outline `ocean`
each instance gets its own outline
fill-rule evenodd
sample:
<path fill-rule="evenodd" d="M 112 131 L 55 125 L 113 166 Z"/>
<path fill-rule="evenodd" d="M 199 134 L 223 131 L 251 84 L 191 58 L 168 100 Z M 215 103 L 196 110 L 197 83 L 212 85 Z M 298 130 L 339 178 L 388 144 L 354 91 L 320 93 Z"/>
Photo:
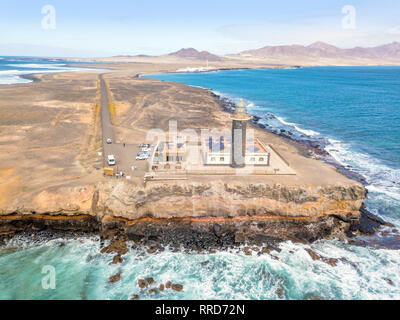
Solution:
<path fill-rule="evenodd" d="M 250 256 L 231 251 L 208 254 L 193 254 L 166 249 L 163 253 L 150 255 L 134 247 L 124 257 L 122 265 L 107 265 L 112 261 L 113 255 L 101 254 L 99 237 L 85 237 L 72 240 L 61 239 L 35 243 L 24 238 L 12 240 L 0 247 L 0 299 L 128 299 L 135 293 L 142 299 L 305 299 L 313 297 L 325 299 L 400 299 L 400 251 L 381 247 L 376 248 L 350 245 L 338 240 L 321 240 L 310 245 L 283 242 L 272 255 Z M 148 77 L 212 89 L 217 94 L 235 100 L 242 98 L 250 105 L 249 113 L 259 116 L 268 130 L 278 132 L 282 129 L 293 132 L 293 138 L 299 140 L 314 139 L 326 141 L 325 149 L 340 163 L 365 178 L 369 192 L 366 204 L 369 210 L 400 228 L 400 67 L 314 67 L 298 69 L 231 70 L 206 73 L 148 75 Z M 152 276 L 157 285 L 169 281 L 183 285 L 185 289 L 179 293 L 168 289 L 154 295 L 139 289 L 137 280 Z M 56 289 L 43 289 L 44 266 L 52 266 L 56 272 Z M 306 250 L 310 248 L 322 256 L 338 259 L 337 267 L 312 259 Z M 111 284 L 107 279 L 121 270 L 121 280 Z"/>
<path fill-rule="evenodd" d="M 69 67 L 67 65 L 71 63 L 76 65 L 83 64 L 91 64 L 86 62 L 81 62 L 53 59 L 32 58 L 10 57 L 4 57 L 0 57 L 0 85 L 27 83 L 31 82 L 31 80 L 21 77 L 22 75 L 40 73 L 63 72 L 67 72 L 88 70 L 88 68 Z"/>

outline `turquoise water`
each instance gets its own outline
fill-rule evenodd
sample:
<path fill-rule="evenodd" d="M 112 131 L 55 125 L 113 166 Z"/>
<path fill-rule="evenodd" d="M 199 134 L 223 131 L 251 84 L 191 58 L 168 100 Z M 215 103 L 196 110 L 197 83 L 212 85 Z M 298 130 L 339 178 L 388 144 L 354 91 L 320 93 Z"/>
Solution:
<path fill-rule="evenodd" d="M 0 249 L 0 299 L 128 299 L 136 293 L 143 299 L 306 299 L 315 295 L 327 299 L 400 299 L 399 252 L 392 250 L 372 250 L 365 248 L 346 245 L 338 241 L 322 241 L 312 245 L 313 250 L 325 256 L 342 259 L 335 268 L 321 261 L 313 261 L 305 249 L 311 247 L 287 242 L 280 245 L 281 252 L 271 252 L 279 261 L 268 255 L 250 257 L 238 252 L 222 252 L 204 255 L 197 254 L 175 253 L 168 250 L 156 255 L 148 255 L 134 249 L 124 256 L 125 260 L 122 265 L 109 266 L 113 255 L 99 254 L 100 246 L 97 238 L 75 240 L 54 240 L 41 245 L 29 245 L 25 242 L 15 241 Z M 181 284 L 185 287 L 182 292 L 166 290 L 155 295 L 139 289 L 138 280 L 147 277 L 154 277 L 156 287 L 168 281 Z M 55 289 L 43 289 L 42 280 L 45 276 L 42 272 L 42 268 L 49 265 L 54 266 L 56 273 Z M 108 278 L 121 271 L 121 280 L 112 284 L 108 283 Z M 394 285 L 387 283 L 388 278 Z M 278 289 L 283 290 L 281 295 Z"/>
<path fill-rule="evenodd" d="M 327 299 L 400 299 L 400 251 L 353 246 L 334 240 L 320 241 L 311 245 L 294 244 L 290 242 L 281 243 L 279 251 L 272 252 L 279 260 L 267 255 L 249 257 L 237 252 L 220 252 L 205 255 L 197 254 L 175 253 L 168 250 L 156 255 L 149 255 L 133 248 L 126 254 L 122 265 L 108 266 L 114 256 L 100 254 L 100 241 L 96 237 L 75 240 L 54 240 L 44 243 L 33 244 L 26 240 L 15 239 L 0 248 L 0 299 L 127 299 L 134 294 L 139 294 L 141 299 L 305 299 L 311 296 L 318 296 Z M 261 120 L 273 131 L 282 128 L 293 131 L 295 137 L 301 139 L 322 137 L 328 140 L 327 151 L 340 162 L 365 177 L 368 182 L 369 193 L 367 203 L 368 209 L 400 227 L 400 112 L 400 68 L 390 67 L 333 67 L 275 70 L 252 70 L 226 71 L 198 74 L 170 74 L 151 76 L 163 80 L 176 81 L 212 89 L 219 94 L 235 99 L 243 96 L 250 105 L 250 112 L 266 119 Z M 167 290 L 154 296 L 138 289 L 137 280 L 146 277 L 153 277 L 157 285 L 169 281 L 182 284 L 185 289 L 179 293 Z M 42 268 L 47 265 L 54 266 L 56 273 L 56 290 L 46 290 L 42 288 Z M 336 268 L 321 261 L 313 261 L 307 252 L 306 248 L 311 248 L 322 256 L 339 259 Z M 121 270 L 122 279 L 112 284 L 108 283 L 108 278 Z"/>

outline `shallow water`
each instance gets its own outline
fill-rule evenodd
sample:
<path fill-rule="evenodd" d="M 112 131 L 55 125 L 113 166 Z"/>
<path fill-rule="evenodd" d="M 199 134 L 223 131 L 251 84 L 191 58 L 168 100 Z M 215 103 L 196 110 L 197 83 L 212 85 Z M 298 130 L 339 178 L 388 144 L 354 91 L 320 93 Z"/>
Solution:
<path fill-rule="evenodd" d="M 13 240 L 0 248 L 0 299 L 128 299 L 135 293 L 142 299 L 306 299 L 310 297 L 319 297 L 327 299 L 400 299 L 400 250 L 378 249 L 348 245 L 337 240 L 324 240 L 310 245 L 294 244 L 288 241 L 279 245 L 280 251 L 272 251 L 271 255 L 245 256 L 243 252 L 218 252 L 214 254 L 189 254 L 182 252 L 175 253 L 168 250 L 158 254 L 149 255 L 140 250 L 133 248 L 125 255 L 123 264 L 110 266 L 113 256 L 100 254 L 100 242 L 97 237 L 72 240 L 53 240 L 33 245 L 27 240 Z M 329 139 L 328 151 L 339 161 L 365 177 L 369 184 L 367 208 L 400 227 L 400 141 L 400 122 L 399 118 L 400 96 L 400 68 L 380 67 L 351 68 L 311 68 L 288 70 L 252 70 L 215 72 L 207 74 L 178 74 L 156 75 L 159 79 L 179 82 L 210 88 L 233 99 L 244 97 L 252 106 L 249 111 L 262 117 L 274 114 L 275 118 L 262 120 L 273 130 L 284 128 L 303 138 L 307 135 Z M 182 293 L 166 290 L 155 295 L 139 289 L 137 281 L 146 277 L 153 277 L 156 283 L 152 287 L 170 281 L 184 285 Z M 54 266 L 56 273 L 56 290 L 46 290 L 42 288 L 42 268 L 47 265 Z M 305 248 L 311 248 L 321 256 L 339 259 L 336 268 L 322 261 L 313 261 Z M 108 283 L 108 278 L 121 270 L 122 279 L 112 284 Z"/>

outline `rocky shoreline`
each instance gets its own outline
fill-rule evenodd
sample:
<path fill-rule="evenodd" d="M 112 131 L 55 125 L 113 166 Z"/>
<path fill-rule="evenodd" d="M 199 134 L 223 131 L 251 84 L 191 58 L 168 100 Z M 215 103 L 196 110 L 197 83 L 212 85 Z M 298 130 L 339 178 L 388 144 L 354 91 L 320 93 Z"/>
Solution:
<path fill-rule="evenodd" d="M 111 218 L 100 220 L 93 216 L 88 215 L 72 216 L 16 215 L 2 216 L 0 220 L 0 240 L 10 239 L 15 236 L 28 237 L 32 239 L 45 239 L 62 238 L 67 239 L 90 235 L 100 235 L 102 240 L 112 240 L 121 239 L 132 242 L 147 249 L 150 254 L 160 250 L 166 246 L 179 250 L 200 251 L 211 251 L 236 248 L 243 245 L 250 245 L 274 247 L 281 242 L 289 240 L 293 242 L 310 243 L 320 239 L 334 238 L 345 239 L 352 239 L 358 236 L 371 236 L 375 234 L 383 227 L 392 228 L 392 235 L 399 240 L 392 242 L 390 246 L 400 245 L 400 238 L 397 230 L 390 224 L 362 208 L 359 217 L 350 216 L 346 217 L 333 215 L 308 219 L 280 219 L 276 217 L 248 219 L 209 221 L 196 221 L 173 219 L 166 219 L 162 221 L 150 218 L 133 221 L 117 218 Z M 355 244 L 364 245 L 365 242 L 351 241 Z"/>

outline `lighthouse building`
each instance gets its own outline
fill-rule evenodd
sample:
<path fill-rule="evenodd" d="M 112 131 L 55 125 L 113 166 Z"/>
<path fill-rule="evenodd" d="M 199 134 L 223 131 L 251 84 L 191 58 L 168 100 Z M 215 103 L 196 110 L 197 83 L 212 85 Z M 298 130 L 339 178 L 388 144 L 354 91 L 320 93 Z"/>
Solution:
<path fill-rule="evenodd" d="M 241 99 L 240 102 L 236 105 L 234 113 L 231 117 L 232 121 L 232 133 L 230 137 L 208 137 L 203 143 L 203 161 L 205 165 L 211 165 L 230 166 L 233 168 L 243 168 L 248 165 L 259 166 L 270 166 L 270 153 L 265 145 L 255 137 L 249 137 L 247 134 L 247 122 L 252 118 L 247 113 L 246 103 Z"/>

